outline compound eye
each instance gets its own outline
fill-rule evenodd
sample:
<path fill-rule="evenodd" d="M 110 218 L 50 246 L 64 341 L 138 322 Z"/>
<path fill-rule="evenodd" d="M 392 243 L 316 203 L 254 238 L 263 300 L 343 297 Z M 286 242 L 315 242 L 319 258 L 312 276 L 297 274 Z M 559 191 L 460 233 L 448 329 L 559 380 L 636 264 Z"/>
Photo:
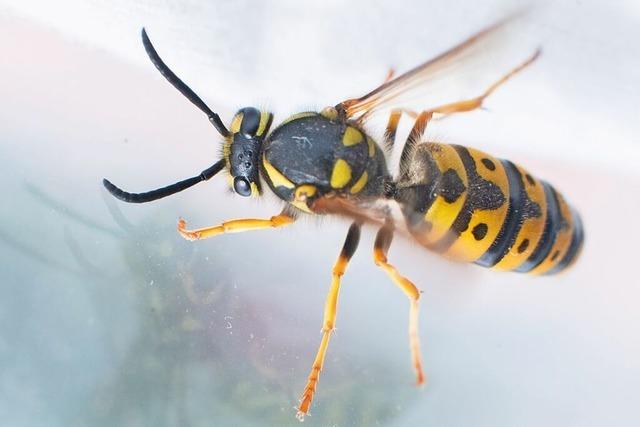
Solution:
<path fill-rule="evenodd" d="M 238 194 L 246 197 L 251 195 L 251 188 L 250 184 L 246 178 L 242 177 L 236 177 L 234 180 L 234 185 L 233 183 L 234 191 Z"/>

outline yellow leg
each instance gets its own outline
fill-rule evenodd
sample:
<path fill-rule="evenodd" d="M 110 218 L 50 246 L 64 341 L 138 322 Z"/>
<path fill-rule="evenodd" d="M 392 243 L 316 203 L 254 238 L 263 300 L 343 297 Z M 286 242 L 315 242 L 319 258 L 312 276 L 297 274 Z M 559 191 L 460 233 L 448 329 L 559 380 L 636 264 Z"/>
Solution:
<path fill-rule="evenodd" d="M 392 152 L 395 140 L 397 129 L 403 110 L 397 109 L 391 111 L 385 131 L 383 140 L 384 146 L 387 152 L 390 153 Z"/>
<path fill-rule="evenodd" d="M 472 111 L 481 107 L 484 100 L 489 96 L 500 86 L 507 82 L 508 80 L 534 62 L 540 55 L 541 51 L 537 50 L 534 54 L 521 64 L 510 71 L 495 82 L 483 93 L 479 96 L 473 98 L 452 103 L 439 106 L 428 111 L 435 113 L 447 115 L 454 113 Z"/>
<path fill-rule="evenodd" d="M 400 167 L 401 175 L 405 170 L 405 165 L 407 165 L 414 149 L 421 141 L 427 126 L 433 115 L 433 112 L 429 111 L 422 111 L 417 117 L 413 127 L 408 136 L 401 155 L 400 162 Z"/>
<path fill-rule="evenodd" d="M 416 372 L 416 384 L 421 385 L 425 382 L 422 366 L 418 328 L 418 321 L 420 292 L 417 288 L 411 281 L 400 274 L 395 267 L 387 262 L 387 253 L 393 237 L 393 230 L 390 226 L 386 225 L 378 231 L 375 242 L 374 253 L 374 260 L 375 264 L 385 271 L 391 279 L 404 293 L 410 299 L 409 330 L 409 337 L 411 356 L 413 366 Z"/>
<path fill-rule="evenodd" d="M 300 402 L 296 416 L 298 420 L 303 421 L 305 415 L 307 415 L 314 396 L 320 373 L 322 369 L 331 333 L 334 330 L 336 317 L 339 292 L 342 277 L 350 260 L 358 245 L 360 236 L 360 223 L 353 223 L 349 230 L 341 252 L 333 268 L 331 286 L 325 302 L 321 342 L 315 358 L 303 392 L 300 398 Z"/>
<path fill-rule="evenodd" d="M 419 143 L 425 131 L 427 125 L 433 116 L 433 112 L 429 111 L 424 111 L 419 114 L 416 118 L 414 125 L 408 136 L 408 141 L 414 141 L 415 143 Z"/>
<path fill-rule="evenodd" d="M 395 70 L 392 68 L 390 68 L 387 73 L 387 74 L 383 83 L 387 83 L 392 80 L 395 74 Z"/>
<path fill-rule="evenodd" d="M 464 100 L 438 106 L 423 112 L 437 113 L 446 116 L 455 113 L 472 111 L 482 107 L 483 101 L 495 91 L 499 87 L 508 81 L 508 80 L 534 62 L 540 56 L 541 50 L 536 50 L 533 55 L 492 84 L 479 96 Z M 349 113 L 348 116 L 355 114 L 359 111 L 366 110 L 364 114 L 356 120 L 360 123 L 364 124 L 373 110 L 360 106 L 356 110 Z M 418 113 L 414 111 L 406 109 L 399 109 L 394 111 L 400 111 L 414 118 L 418 117 Z M 349 101 L 358 101 L 356 100 L 349 100 L 342 103 L 343 107 L 345 104 L 348 111 Z M 385 84 L 390 82 L 385 80 Z M 371 105 L 376 105 L 372 101 Z"/>
<path fill-rule="evenodd" d="M 183 219 L 179 219 L 177 228 L 182 237 L 191 241 L 204 239 L 225 233 L 235 233 L 254 230 L 279 227 L 293 223 L 295 218 L 284 213 L 282 213 L 269 219 L 241 219 L 226 221 L 219 225 L 193 230 L 186 230 L 186 223 Z"/>
<path fill-rule="evenodd" d="M 495 90 L 532 63 L 539 57 L 541 51 L 537 50 L 534 54 L 521 64 L 510 71 L 488 87 L 480 96 L 452 103 L 446 104 L 418 113 L 414 111 L 406 109 L 397 109 L 393 110 L 390 116 L 385 134 L 385 142 L 388 142 L 387 135 L 392 135 L 395 139 L 395 133 L 401 114 L 405 114 L 417 120 L 412 132 L 416 137 L 421 138 L 424 132 L 426 124 L 431 119 L 433 114 L 440 114 L 446 116 L 454 113 L 467 112 L 472 111 L 481 107 L 485 99 L 492 94 Z M 391 141 L 391 146 L 393 145 L 393 141 Z M 422 124 L 421 119 L 424 121 Z"/>

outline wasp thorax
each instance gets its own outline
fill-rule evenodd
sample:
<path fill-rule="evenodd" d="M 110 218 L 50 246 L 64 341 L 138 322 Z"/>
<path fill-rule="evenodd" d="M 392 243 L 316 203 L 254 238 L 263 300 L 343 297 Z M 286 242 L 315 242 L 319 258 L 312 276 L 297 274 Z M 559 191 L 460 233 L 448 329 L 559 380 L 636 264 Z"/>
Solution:
<path fill-rule="evenodd" d="M 260 191 L 259 174 L 259 160 L 263 141 L 271 123 L 272 115 L 268 112 L 261 112 L 251 106 L 240 110 L 236 114 L 231 124 L 232 139 L 230 143 L 229 158 L 230 173 L 233 179 L 233 188 L 236 193 L 243 196 L 257 195 Z"/>

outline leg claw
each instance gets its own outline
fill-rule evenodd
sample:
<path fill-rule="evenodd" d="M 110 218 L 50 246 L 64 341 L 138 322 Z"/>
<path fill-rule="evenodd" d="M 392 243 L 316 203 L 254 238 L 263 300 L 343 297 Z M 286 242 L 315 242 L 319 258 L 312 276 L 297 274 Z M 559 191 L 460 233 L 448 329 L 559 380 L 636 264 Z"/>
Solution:
<path fill-rule="evenodd" d="M 194 241 L 199 239 L 200 237 L 200 233 L 195 231 L 191 231 L 186 229 L 186 222 L 184 219 L 180 218 L 177 225 L 177 229 L 181 236 L 185 239 L 190 241 Z"/>

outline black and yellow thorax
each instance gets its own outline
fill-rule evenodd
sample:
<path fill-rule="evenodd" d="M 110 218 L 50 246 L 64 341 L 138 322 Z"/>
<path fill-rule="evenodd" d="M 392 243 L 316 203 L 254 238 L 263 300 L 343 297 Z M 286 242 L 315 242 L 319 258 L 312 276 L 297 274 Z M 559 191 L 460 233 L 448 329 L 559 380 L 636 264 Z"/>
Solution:
<path fill-rule="evenodd" d="M 383 196 L 386 182 L 390 181 L 384 154 L 381 149 L 365 131 L 354 123 L 340 117 L 332 107 L 319 112 L 304 112 L 289 117 L 268 136 L 264 143 L 261 162 L 263 178 L 277 196 L 306 212 L 313 212 L 310 208 L 312 201 L 326 196 L 348 198 L 352 200 L 376 200 Z"/>

